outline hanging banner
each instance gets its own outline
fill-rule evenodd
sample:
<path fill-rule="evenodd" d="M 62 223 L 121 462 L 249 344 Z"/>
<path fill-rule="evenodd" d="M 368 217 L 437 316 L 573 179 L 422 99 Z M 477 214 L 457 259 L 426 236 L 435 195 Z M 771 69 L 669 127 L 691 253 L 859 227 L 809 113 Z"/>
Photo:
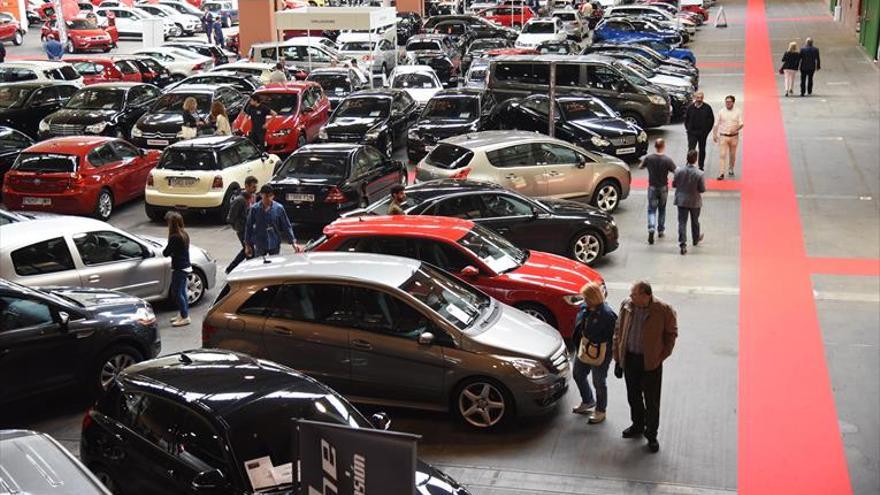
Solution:
<path fill-rule="evenodd" d="M 299 469 L 300 495 L 398 495 L 415 494 L 416 448 L 419 436 L 381 430 L 357 428 L 305 420 L 294 420 L 298 440 L 293 447 L 294 459 L 299 459 Z"/>
<path fill-rule="evenodd" d="M 77 0 L 61 0 L 61 6 L 62 18 L 65 20 L 70 20 L 80 15 L 80 9 Z"/>

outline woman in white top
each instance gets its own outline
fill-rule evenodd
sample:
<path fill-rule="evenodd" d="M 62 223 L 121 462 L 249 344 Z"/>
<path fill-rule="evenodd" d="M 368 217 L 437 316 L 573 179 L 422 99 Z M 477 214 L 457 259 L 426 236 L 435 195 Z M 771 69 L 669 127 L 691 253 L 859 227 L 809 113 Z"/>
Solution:
<path fill-rule="evenodd" d="M 228 136 L 232 135 L 231 127 L 225 107 L 220 101 L 213 101 L 211 109 L 210 120 L 213 125 L 215 130 L 214 134 L 221 136 Z"/>

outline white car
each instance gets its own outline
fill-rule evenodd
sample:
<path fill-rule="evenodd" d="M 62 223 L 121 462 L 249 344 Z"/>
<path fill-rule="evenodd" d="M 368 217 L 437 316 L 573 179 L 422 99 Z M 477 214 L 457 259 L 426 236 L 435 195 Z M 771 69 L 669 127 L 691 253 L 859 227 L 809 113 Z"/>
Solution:
<path fill-rule="evenodd" d="M 186 1 L 182 0 L 160 0 L 159 5 L 167 6 L 182 14 L 187 14 L 192 15 L 200 19 L 200 18 L 205 13 Z"/>
<path fill-rule="evenodd" d="M 355 59 L 362 68 L 370 73 L 382 71 L 386 76 L 397 64 L 398 55 L 396 46 L 389 40 L 380 35 L 365 33 L 352 33 L 341 43 L 338 55 L 339 59 L 344 60 Z"/>
<path fill-rule="evenodd" d="M 168 6 L 157 4 L 138 4 L 135 9 L 143 11 L 153 16 L 167 18 L 171 20 L 177 28 L 175 31 L 181 34 L 176 34 L 172 33 L 172 36 L 192 36 L 201 26 L 201 22 L 198 16 L 190 14 L 183 14 Z"/>
<path fill-rule="evenodd" d="M 94 10 L 97 17 L 107 23 L 108 13 L 112 12 L 115 17 L 115 25 L 120 37 L 132 37 L 141 38 L 145 29 L 143 20 L 154 17 L 140 10 L 124 7 L 100 7 Z M 178 29 L 171 20 L 166 18 L 161 18 L 163 23 L 163 31 L 166 38 L 172 36 Z"/>
<path fill-rule="evenodd" d="M 433 68 L 426 65 L 400 65 L 393 70 L 389 78 L 390 83 L 390 87 L 397 89 L 403 89 L 415 100 L 419 107 L 424 107 L 431 98 L 444 88 Z"/>
<path fill-rule="evenodd" d="M 583 18 L 578 10 L 569 8 L 555 10 L 551 13 L 551 17 L 560 19 L 568 37 L 577 41 L 581 41 L 589 32 L 589 26 L 587 21 Z"/>
<path fill-rule="evenodd" d="M 551 18 L 534 18 L 529 20 L 523 26 L 519 35 L 515 43 L 515 48 L 533 48 L 544 42 L 560 42 L 566 40 L 567 34 L 560 18 L 553 17 Z"/>
<path fill-rule="evenodd" d="M 83 86 L 83 78 L 71 64 L 57 61 L 13 61 L 9 62 L 0 63 L 0 83 L 31 81 L 65 81 L 78 86 Z"/>
<path fill-rule="evenodd" d="M 136 55 L 144 55 L 152 57 L 169 70 L 172 75 L 187 77 L 198 71 L 213 69 L 213 58 L 201 55 L 197 53 L 180 48 L 166 47 L 152 47 L 137 50 L 132 53 Z"/>
<path fill-rule="evenodd" d="M 621 58 L 616 60 L 624 67 L 634 72 L 642 78 L 646 79 L 652 83 L 667 89 L 675 91 L 693 91 L 692 81 L 686 78 L 661 74 L 650 69 L 644 67 L 638 63 L 628 58 Z"/>
<path fill-rule="evenodd" d="M 270 80 L 271 74 L 274 69 L 275 64 L 271 63 L 266 63 L 243 61 L 231 62 L 233 63 L 222 64 L 215 67 L 210 71 L 222 71 L 247 74 L 257 77 L 263 84 L 267 84 Z"/>
<path fill-rule="evenodd" d="M 255 62 L 274 63 L 282 58 L 286 63 L 309 70 L 313 68 L 329 67 L 338 62 L 338 53 L 315 41 L 302 38 L 292 38 L 282 42 L 261 43 L 252 45 L 250 49 L 249 58 Z"/>

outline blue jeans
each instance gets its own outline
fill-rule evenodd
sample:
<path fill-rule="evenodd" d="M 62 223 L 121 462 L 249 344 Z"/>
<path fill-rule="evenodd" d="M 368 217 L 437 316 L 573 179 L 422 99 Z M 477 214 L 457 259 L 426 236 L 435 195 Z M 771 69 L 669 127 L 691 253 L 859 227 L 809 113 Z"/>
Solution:
<path fill-rule="evenodd" d="M 188 308 L 187 287 L 188 273 L 182 270 L 175 269 L 172 272 L 170 291 L 171 297 L 176 304 L 182 317 L 187 319 L 188 315 Z"/>
<path fill-rule="evenodd" d="M 648 228 L 649 232 L 654 232 L 656 228 L 660 232 L 664 232 L 665 228 L 666 208 L 668 189 L 667 187 L 662 187 L 648 186 Z"/>
<path fill-rule="evenodd" d="M 601 366 L 591 366 L 583 363 L 576 357 L 574 358 L 573 375 L 573 379 L 578 389 L 583 403 L 590 404 L 594 403 L 593 392 L 588 382 L 588 376 L 592 371 L 592 382 L 596 390 L 595 397 L 596 411 L 601 412 L 605 412 L 607 405 L 607 391 L 606 380 L 611 358 L 611 342 L 607 344 L 606 358 Z"/>

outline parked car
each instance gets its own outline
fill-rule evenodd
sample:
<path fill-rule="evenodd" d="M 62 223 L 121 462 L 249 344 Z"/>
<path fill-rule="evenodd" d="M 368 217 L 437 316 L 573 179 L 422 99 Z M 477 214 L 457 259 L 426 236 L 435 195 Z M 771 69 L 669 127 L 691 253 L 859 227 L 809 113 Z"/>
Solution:
<path fill-rule="evenodd" d="M 493 116 L 495 101 L 491 95 L 482 91 L 471 89 L 455 89 L 438 92 L 429 101 L 417 120 L 410 128 L 407 135 L 407 154 L 410 162 L 416 163 L 434 148 L 439 140 L 456 135 L 490 129 L 496 126 Z"/>
<path fill-rule="evenodd" d="M 319 140 L 323 142 L 339 142 L 368 144 L 375 147 L 390 157 L 397 145 L 404 143 L 409 126 L 417 119 L 419 112 L 418 105 L 405 91 L 394 89 L 372 89 L 357 92 L 350 95 L 334 110 L 328 122 L 319 132 Z"/>
<path fill-rule="evenodd" d="M 254 62 L 267 63 L 274 65 L 281 59 L 290 68 L 309 70 L 324 67 L 331 67 L 339 62 L 339 54 L 334 50 L 314 40 L 302 37 L 295 37 L 285 41 L 262 43 L 251 45 L 249 59 Z"/>
<path fill-rule="evenodd" d="M 424 27 L 425 31 L 430 31 L 437 23 L 455 20 L 461 20 L 466 21 L 477 38 L 505 38 L 513 41 L 517 36 L 519 32 L 509 27 L 503 26 L 491 20 L 484 18 L 476 14 L 470 15 L 437 15 L 427 18 L 424 23 Z"/>
<path fill-rule="evenodd" d="M 171 36 L 193 36 L 201 27 L 201 22 L 198 16 L 187 13 L 182 13 L 168 6 L 156 3 L 137 3 L 136 9 L 143 11 L 150 15 L 163 18 L 169 20 L 174 23 L 175 29 L 171 32 Z"/>
<path fill-rule="evenodd" d="M 177 40 L 173 41 L 165 42 L 162 46 L 181 49 L 194 52 L 200 55 L 212 58 L 214 66 L 225 64 L 232 61 L 231 54 L 216 45 L 202 41 L 194 40 Z"/>
<path fill-rule="evenodd" d="M 37 136 L 39 123 L 43 118 L 61 108 L 80 87 L 67 82 L 50 80 L 0 84 L 0 125 L 7 126 L 34 138 Z M 4 68 L 0 67 L 0 78 L 2 78 Z"/>
<path fill-rule="evenodd" d="M 695 55 L 690 49 L 675 47 L 653 37 L 640 37 L 627 40 L 626 45 L 641 45 L 652 49 L 664 56 L 685 61 L 695 66 L 697 62 Z"/>
<path fill-rule="evenodd" d="M 215 18 L 219 17 L 224 27 L 228 28 L 233 26 L 239 24 L 239 12 L 237 2 L 235 2 L 224 0 L 210 0 L 201 2 L 201 8 L 203 11 L 210 12 Z"/>
<path fill-rule="evenodd" d="M 544 42 L 558 42 L 565 41 L 568 36 L 560 19 L 554 17 L 552 18 L 535 18 L 530 20 L 523 26 L 519 36 L 515 43 L 515 48 L 535 48 L 540 44 Z"/>
<path fill-rule="evenodd" d="M 110 51 L 112 47 L 116 46 L 116 41 L 108 30 L 100 26 L 92 20 L 83 18 L 74 18 L 66 21 L 66 33 L 65 52 L 74 53 L 93 50 L 97 50 L 105 53 Z M 45 41 L 50 34 L 60 40 L 60 34 L 58 28 L 51 21 L 41 27 L 41 40 Z"/>
<path fill-rule="evenodd" d="M 118 491 L 124 487 L 139 493 L 197 494 L 206 492 L 206 484 L 215 487 L 209 492 L 230 494 L 279 493 L 297 493 L 301 487 L 293 479 L 256 491 L 242 467 L 251 459 L 267 456 L 274 467 L 298 462 L 292 454 L 297 432 L 292 417 L 360 429 L 388 429 L 390 422 L 384 413 L 375 413 L 369 421 L 344 398 L 323 384 L 292 369 L 267 360 L 218 349 L 207 349 L 174 354 L 133 366 L 120 375 L 108 392 L 85 414 L 80 445 L 80 457 L 106 486 Z M 469 495 L 466 489 L 438 470 L 419 460 L 415 475 L 415 492 L 421 495 Z M 206 393 L 202 384 L 207 382 L 223 383 L 225 392 L 213 390 Z"/>
<path fill-rule="evenodd" d="M 457 48 L 459 52 L 463 54 L 465 50 L 476 37 L 467 20 L 458 20 L 454 19 L 437 22 L 428 33 L 448 36 Z"/>
<path fill-rule="evenodd" d="M 430 66 L 424 65 L 402 65 L 395 68 L 389 77 L 389 87 L 406 91 L 415 101 L 420 108 L 423 108 L 432 97 L 443 89 L 443 85 L 435 72 Z"/>
<path fill-rule="evenodd" d="M 142 38 L 145 30 L 144 21 L 147 19 L 156 17 L 138 9 L 122 6 L 99 6 L 94 12 L 99 19 L 99 21 L 114 25 L 120 37 L 125 37 Z M 168 18 L 160 18 L 163 23 L 163 34 L 165 38 L 176 36 L 180 36 L 179 28 Z M 112 17 L 112 23 L 109 21 Z"/>
<path fill-rule="evenodd" d="M 694 88 L 689 78 L 660 74 L 643 66 L 634 60 L 627 58 L 620 58 L 618 61 L 626 76 L 640 86 L 653 86 L 665 92 L 669 95 L 672 108 L 671 118 L 676 120 L 683 119 L 686 109 L 693 102 Z"/>
<path fill-rule="evenodd" d="M 21 151 L 33 145 L 33 140 L 23 133 L 13 128 L 4 126 L 0 126 L 0 190 L 1 192 L 5 175 L 9 170 L 17 159 Z"/>
<path fill-rule="evenodd" d="M 603 20 L 596 28 L 593 32 L 593 39 L 598 42 L 629 43 L 637 39 L 649 39 L 666 43 L 672 46 L 677 46 L 681 44 L 682 40 L 681 35 L 671 32 L 661 32 L 650 28 L 644 27 L 640 28 L 636 26 L 626 18 L 614 17 Z"/>
<path fill-rule="evenodd" d="M 69 63 L 54 61 L 37 60 L 31 61 L 17 60 L 19 61 L 5 62 L 0 63 L 0 83 L 8 83 L 30 81 L 39 81 L 43 82 L 56 81 L 62 81 L 79 86 L 83 86 L 83 78 Z"/>
<path fill-rule="evenodd" d="M 629 193 L 631 177 L 629 167 L 620 159 L 586 150 L 561 140 L 531 132 L 519 131 L 483 131 L 444 139 L 416 166 L 416 180 L 423 181 L 441 178 L 471 179 L 493 182 L 530 197 L 574 198 L 586 196 L 590 203 L 607 212 L 612 212 Z"/>
<path fill-rule="evenodd" d="M 192 15 L 200 19 L 204 12 L 198 8 L 198 6 L 188 1 L 180 0 L 159 0 L 158 4 L 169 7 L 182 14 Z M 196 32 L 204 32 L 200 21 Z"/>
<path fill-rule="evenodd" d="M 491 428 L 516 415 L 529 416 L 551 411 L 567 389 L 568 363 L 564 341 L 555 329 L 522 312 L 504 304 L 439 269 L 421 261 L 384 255 L 341 253 L 312 253 L 245 262 L 228 276 L 229 288 L 204 318 L 203 339 L 205 346 L 248 351 L 254 356 L 294 364 L 305 373 L 337 389 L 353 401 L 446 411 L 450 410 L 470 426 L 481 429 Z"/>
<path fill-rule="evenodd" d="M 144 55 L 153 58 L 168 69 L 173 77 L 184 78 L 200 71 L 210 70 L 213 66 L 213 58 L 208 56 L 201 55 L 195 52 L 183 49 L 171 47 L 152 47 L 139 49 L 133 52 L 134 55 Z"/>
<path fill-rule="evenodd" d="M 504 26 L 518 28 L 524 25 L 535 16 L 534 12 L 527 6 L 520 6 L 501 5 L 490 8 L 479 11 L 477 15 L 491 22 Z"/>
<path fill-rule="evenodd" d="M 5 452 L 3 459 L 3 481 L 6 486 L 16 489 L 16 493 L 53 493 L 59 486 L 63 486 L 66 493 L 75 493 L 79 495 L 112 495 L 95 476 L 57 441 L 47 434 L 34 431 L 9 429 L 0 431 L 0 452 Z"/>
<path fill-rule="evenodd" d="M 686 80 L 689 86 L 693 89 L 699 88 L 699 70 L 686 62 L 680 61 L 682 65 L 670 63 L 668 61 L 677 59 L 666 59 L 662 61 L 655 60 L 654 58 L 641 50 L 644 47 L 630 47 L 627 45 L 602 45 L 591 51 L 607 56 L 619 59 L 630 60 L 636 63 L 641 67 L 657 74 L 674 77 Z M 626 47 L 635 49 L 628 49 L 606 48 L 609 47 Z"/>
<path fill-rule="evenodd" d="M 590 29 L 588 21 L 583 18 L 578 10 L 567 6 L 566 8 L 556 9 L 551 12 L 551 17 L 557 18 L 561 20 L 568 39 L 577 42 L 581 42 L 583 38 L 589 35 Z"/>
<path fill-rule="evenodd" d="M 513 42 L 506 38 L 478 38 L 472 42 L 467 48 L 461 60 L 461 72 L 466 73 L 474 59 L 479 59 L 485 57 L 488 51 L 513 47 Z"/>
<path fill-rule="evenodd" d="M 0 371 L 5 377 L 18 376 L 16 380 L 0 380 L 0 403 L 10 404 L 27 397 L 64 387 L 85 386 L 92 393 L 102 392 L 123 368 L 158 355 L 161 344 L 156 318 L 150 303 L 120 292 L 95 288 L 32 288 L 0 278 L 0 345 L 4 350 Z M 4 456 L 4 467 L 9 468 L 8 461 L 17 456 Z M 12 229 L 29 222 L 0 227 Z M 31 493 L 50 493 L 42 489 Z M 0 432 L 0 449 L 4 442 Z"/>
<path fill-rule="evenodd" d="M 172 76 L 169 70 L 163 66 L 157 61 L 151 57 L 138 55 L 115 55 L 110 57 L 123 73 L 139 73 L 141 78 L 140 82 L 148 83 L 161 88 L 165 88 L 175 80 L 177 76 Z"/>
<path fill-rule="evenodd" d="M 452 43 L 448 37 L 441 35 L 417 35 L 410 38 L 406 47 L 406 65 L 427 65 L 433 69 L 443 84 L 448 85 L 456 85 L 457 77 L 460 73 L 461 61 L 461 53 Z"/>
<path fill-rule="evenodd" d="M 397 66 L 398 53 L 395 44 L 384 36 L 370 33 L 352 33 L 345 41 L 341 42 L 338 53 L 338 58 L 342 60 L 357 59 L 359 66 L 370 73 L 381 73 L 386 75 Z"/>
<path fill-rule="evenodd" d="M 159 97 L 146 113 L 139 118 L 131 130 L 131 138 L 133 143 L 142 148 L 162 149 L 169 145 L 181 140 L 180 132 L 183 124 L 182 105 L 187 98 L 192 97 L 197 101 L 197 113 L 199 118 L 204 121 L 208 119 L 211 106 L 215 100 L 223 103 L 226 108 L 229 119 L 233 122 L 245 104 L 247 97 L 229 86 L 199 85 L 189 85 L 175 88 Z"/>
<path fill-rule="evenodd" d="M 270 84 L 253 93 L 253 97 L 274 111 L 276 115 L 269 115 L 266 119 L 265 143 L 259 143 L 266 151 L 273 153 L 288 154 L 317 139 L 319 131 L 329 121 L 330 105 L 320 86 L 313 82 L 293 82 L 282 84 Z M 249 134 L 252 124 L 249 116 L 242 111 L 233 123 L 233 130 L 245 135 Z"/>
<path fill-rule="evenodd" d="M 106 57 L 66 57 L 65 60 L 73 66 L 83 77 L 83 81 L 85 85 L 90 85 L 99 83 L 116 82 L 141 82 L 142 78 L 138 71 L 123 73 L 119 66 L 112 60 Z"/>
<path fill-rule="evenodd" d="M 166 90 L 172 90 L 177 87 L 195 85 L 207 85 L 216 86 L 225 85 L 233 88 L 243 95 L 249 95 L 264 85 L 258 77 L 249 74 L 239 73 L 231 71 L 210 71 L 197 73 L 168 86 Z"/>
<path fill-rule="evenodd" d="M 472 62 L 464 78 L 463 83 L 466 88 L 485 90 L 486 89 L 489 72 L 489 64 L 487 60 L 481 59 L 477 59 Z"/>
<path fill-rule="evenodd" d="M 261 153 L 249 139 L 238 136 L 197 138 L 176 143 L 166 148 L 157 166 L 146 179 L 145 210 L 148 217 L 155 222 L 162 221 L 168 210 L 191 210 L 216 213 L 219 220 L 225 222 L 231 202 L 243 187 L 247 176 L 255 176 L 261 185 L 267 183 L 280 161 L 277 156 Z"/>
<path fill-rule="evenodd" d="M 586 264 L 591 265 L 619 247 L 619 236 L 617 227 L 611 215 L 591 206 L 579 202 L 549 198 L 530 198 L 506 189 L 494 183 L 449 179 L 441 179 L 409 185 L 405 190 L 406 201 L 403 207 L 407 215 L 427 215 L 463 218 L 491 229 L 504 237 L 519 248 L 557 254 Z M 357 210 L 343 216 L 387 214 L 391 197 L 379 201 L 362 210 Z"/>
<path fill-rule="evenodd" d="M 4 240 L 0 249 L 0 278 L 31 287 L 59 286 L 70 287 L 82 286 L 115 290 L 151 301 L 168 299 L 171 275 L 171 259 L 162 255 L 166 239 L 127 233 L 107 223 L 90 218 L 70 216 L 51 216 L 0 226 L 0 235 Z M 187 295 L 190 305 L 197 304 L 214 284 L 216 271 L 215 261 L 202 249 L 191 244 L 189 252 L 193 270 L 188 276 Z"/>
<path fill-rule="evenodd" d="M 268 84 L 270 80 L 271 74 L 275 67 L 275 63 L 269 63 L 242 61 L 237 61 L 213 67 L 210 72 L 231 72 L 255 76 L 264 84 Z M 286 73 L 288 80 L 303 80 L 307 75 L 305 71 L 291 66 L 287 66 Z"/>
<path fill-rule="evenodd" d="M 12 15 L 5 12 L 0 12 L 0 42 L 11 41 L 14 45 L 18 46 L 22 44 L 24 40 L 25 31 L 21 26 L 18 20 Z"/>
<path fill-rule="evenodd" d="M 620 117 L 600 99 L 586 95 L 567 94 L 557 97 L 554 111 L 555 129 L 555 137 L 564 140 L 588 150 L 592 150 L 633 161 L 638 159 L 646 153 L 648 145 L 648 137 L 644 130 Z M 498 123 L 499 128 L 548 133 L 550 101 L 548 95 L 533 95 L 527 98 L 508 100 L 501 105 L 493 120 Z"/>
<path fill-rule="evenodd" d="M 298 149 L 284 161 L 270 183 L 274 187 L 276 200 L 284 206 L 289 215 L 296 223 L 325 225 L 336 219 L 342 214 L 355 208 L 362 207 L 388 196 L 392 185 L 407 183 L 407 169 L 403 163 L 389 158 L 371 146 L 352 144 L 314 144 Z"/>
<path fill-rule="evenodd" d="M 159 158 L 159 152 L 142 152 L 123 140 L 111 138 L 78 136 L 45 140 L 23 150 L 5 178 L 3 188 L 4 204 L 11 209 L 24 209 L 73 214 L 92 215 L 104 221 L 111 216 L 115 206 L 140 197 L 143 193 L 143 186 L 150 171 L 156 164 Z"/>
<path fill-rule="evenodd" d="M 322 88 L 325 95 L 329 100 L 331 111 L 335 109 L 342 100 L 352 93 L 364 89 L 368 87 L 366 83 L 356 71 L 347 67 L 337 67 L 333 68 L 324 68 L 312 70 L 308 75 L 306 80 L 318 83 Z"/>

